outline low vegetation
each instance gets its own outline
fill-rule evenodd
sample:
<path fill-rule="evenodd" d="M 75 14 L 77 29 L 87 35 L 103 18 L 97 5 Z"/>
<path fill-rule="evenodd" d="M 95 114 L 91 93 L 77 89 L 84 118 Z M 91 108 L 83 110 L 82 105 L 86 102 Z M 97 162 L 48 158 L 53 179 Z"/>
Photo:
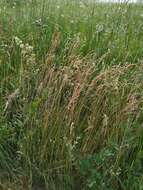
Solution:
<path fill-rule="evenodd" d="M 0 189 L 7 190 L 74 190 L 78 189 L 89 190 L 101 189 L 106 190 L 128 190 L 143 190 L 143 185 L 143 114 L 143 62 L 142 57 L 143 45 L 142 4 L 110 4 L 73 0 L 51 0 L 30 0 L 1 0 L 0 19 L 0 108 Z"/>

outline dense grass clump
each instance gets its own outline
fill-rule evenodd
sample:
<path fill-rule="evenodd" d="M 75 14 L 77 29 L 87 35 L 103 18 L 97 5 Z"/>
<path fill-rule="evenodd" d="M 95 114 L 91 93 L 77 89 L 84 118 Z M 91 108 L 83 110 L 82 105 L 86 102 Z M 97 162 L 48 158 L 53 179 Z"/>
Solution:
<path fill-rule="evenodd" d="M 143 164 L 143 116 L 143 79 L 142 75 L 143 69 L 142 52 L 143 48 L 142 41 L 142 5 L 134 4 L 104 4 L 82 1 L 62 1 L 58 0 L 28 1 L 9 0 L 0 2 L 3 7 L 0 11 L 1 20 L 0 25 L 0 68 L 1 72 L 0 79 L 0 189 L 25 190 L 45 189 L 56 190 L 72 190 L 81 189 L 86 190 L 107 189 L 111 190 L 122 189 L 141 190 L 143 186 Z"/>

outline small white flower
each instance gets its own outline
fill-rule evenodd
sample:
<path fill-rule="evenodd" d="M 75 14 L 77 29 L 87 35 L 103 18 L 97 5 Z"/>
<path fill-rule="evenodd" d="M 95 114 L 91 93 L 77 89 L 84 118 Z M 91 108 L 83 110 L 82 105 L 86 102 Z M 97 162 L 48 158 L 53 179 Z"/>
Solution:
<path fill-rule="evenodd" d="M 81 0 L 79 3 L 79 7 L 82 8 L 86 7 L 85 6 L 83 2 Z"/>
<path fill-rule="evenodd" d="M 65 17 L 64 14 L 61 14 L 61 17 L 64 18 Z"/>
<path fill-rule="evenodd" d="M 15 35 L 14 39 L 17 45 L 21 45 L 22 43 L 22 41 L 16 36 Z"/>
<path fill-rule="evenodd" d="M 23 49 L 24 48 L 24 44 L 20 44 L 20 48 Z"/>
<path fill-rule="evenodd" d="M 100 24 L 96 26 L 96 31 L 98 32 L 102 32 L 104 30 L 104 26 L 101 24 Z"/>
<path fill-rule="evenodd" d="M 73 24 L 74 22 L 74 20 L 71 20 L 70 23 Z"/>
<path fill-rule="evenodd" d="M 35 24 L 38 25 L 42 25 L 42 19 L 41 18 L 36 20 L 35 19 Z"/>

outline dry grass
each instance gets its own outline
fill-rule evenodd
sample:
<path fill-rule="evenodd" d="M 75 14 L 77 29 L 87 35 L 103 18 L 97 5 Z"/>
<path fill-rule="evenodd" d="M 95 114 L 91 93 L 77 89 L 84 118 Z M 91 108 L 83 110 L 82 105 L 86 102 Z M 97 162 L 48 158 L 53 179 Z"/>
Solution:
<path fill-rule="evenodd" d="M 12 100 L 16 101 L 16 98 L 9 98 L 6 104 L 6 113 L 10 113 L 10 119 L 17 117 L 21 112 L 23 125 L 22 134 L 22 138 L 18 140 L 18 147 L 17 158 L 20 157 L 19 164 L 23 168 L 23 172 L 27 177 L 27 188 L 30 188 L 35 179 L 44 179 L 46 184 L 56 190 L 59 182 L 63 183 L 60 188 L 66 188 L 65 185 L 69 185 L 71 180 L 73 190 L 77 187 L 74 177 L 80 174 L 78 163 L 89 155 L 98 154 L 101 150 L 108 149 L 112 147 L 111 141 L 118 145 L 118 151 L 116 152 L 112 161 L 112 172 L 116 173 L 124 159 L 129 159 L 132 165 L 134 161 L 134 156 L 127 157 L 128 153 L 137 147 L 130 141 L 126 141 L 127 136 L 131 137 L 134 136 L 136 143 L 140 141 L 140 133 L 142 130 L 142 103 L 143 99 L 141 91 L 143 83 L 140 78 L 143 66 L 141 62 L 134 64 L 127 64 L 109 67 L 104 67 L 104 60 L 108 54 L 99 59 L 95 59 L 93 54 L 84 58 L 73 54 L 74 49 L 68 55 L 66 64 L 55 66 L 54 61 L 55 54 L 60 42 L 60 34 L 56 31 L 53 35 L 51 49 L 48 53 L 44 62 L 39 66 L 33 58 L 31 63 L 29 58 L 34 56 L 30 48 L 30 53 L 24 53 L 22 48 L 22 57 L 20 77 L 19 89 L 13 93 L 8 97 L 13 97 L 19 93 L 19 108 L 8 106 L 8 101 L 12 105 Z M 115 180 L 111 184 L 112 189 L 115 183 L 117 188 L 120 188 L 120 178 Z M 66 180 L 66 175 L 70 175 L 70 181 Z M 36 76 L 32 69 L 37 70 Z M 120 177 L 125 176 L 124 172 L 122 172 Z M 55 187 L 51 186 L 54 180 Z M 83 180 L 79 178 L 81 185 Z M 102 169 L 94 167 L 99 171 Z M 78 48 L 76 45 L 72 48 Z M 134 127 L 139 124 L 139 127 Z M 23 44 L 23 48 L 26 46 Z"/>
<path fill-rule="evenodd" d="M 143 97 L 142 91 L 143 87 L 142 75 L 143 69 L 143 64 L 142 59 L 130 58 L 137 52 L 129 48 L 127 52 L 122 56 L 124 48 L 123 45 L 122 34 L 117 42 L 121 48 L 122 52 L 114 52 L 114 48 L 106 48 L 100 37 L 104 32 L 99 25 L 99 33 L 92 36 L 92 40 L 87 42 L 89 34 L 93 32 L 91 27 L 86 34 L 79 33 L 70 38 L 65 40 L 62 32 L 60 26 L 56 24 L 48 44 L 47 53 L 42 52 L 42 45 L 38 47 L 42 54 L 42 59 L 36 52 L 35 47 L 23 42 L 19 38 L 15 37 L 11 40 L 8 51 L 2 56 L 0 64 L 9 60 L 11 61 L 12 68 L 7 68 L 2 65 L 3 70 L 0 85 L 1 95 L 0 100 L 2 113 L 0 113 L 0 151 L 0 188 L 11 189 L 28 190 L 39 186 L 44 189 L 57 190 L 94 189 L 126 189 L 137 190 L 143 188 L 142 179 L 142 151 L 143 147 L 142 138 L 143 131 L 142 127 L 143 121 L 142 117 Z M 40 26 L 40 30 L 35 39 L 39 37 L 45 29 Z M 97 50 L 93 49 L 95 41 L 98 45 Z M 131 41 L 129 37 L 125 42 L 125 46 Z M 44 19 L 44 12 L 43 17 L 39 22 L 43 25 Z M 18 76 L 13 78 L 14 71 Z M 130 31 L 128 37 L 133 36 Z M 17 59 L 18 64 L 14 65 Z M 135 53 L 130 54 L 131 50 Z M 79 26 L 82 32 L 82 26 Z M 113 58 L 119 54 L 119 57 Z M 63 28 L 67 26 L 63 24 Z"/>

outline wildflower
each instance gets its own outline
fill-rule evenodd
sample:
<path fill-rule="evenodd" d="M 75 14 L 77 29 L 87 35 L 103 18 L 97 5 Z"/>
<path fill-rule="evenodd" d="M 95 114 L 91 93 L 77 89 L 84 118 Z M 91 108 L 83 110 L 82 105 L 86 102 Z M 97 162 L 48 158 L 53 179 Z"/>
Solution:
<path fill-rule="evenodd" d="M 28 52 L 32 52 L 33 51 L 33 47 L 27 43 L 26 45 L 25 43 L 25 47 Z"/>
<path fill-rule="evenodd" d="M 97 66 L 96 65 L 96 63 L 94 62 L 92 62 L 93 67 Z"/>
<path fill-rule="evenodd" d="M 104 28 L 105 27 L 101 24 L 100 24 L 96 26 L 97 33 L 98 32 L 100 32 L 98 33 L 103 32 Z"/>
<path fill-rule="evenodd" d="M 64 18 L 65 17 L 64 14 L 61 14 L 61 17 Z"/>
<path fill-rule="evenodd" d="M 22 43 L 22 41 L 16 36 L 15 35 L 14 39 L 17 45 L 20 46 Z"/>
<path fill-rule="evenodd" d="M 42 26 L 42 19 L 40 18 L 41 19 L 37 19 L 35 22 L 36 25 L 38 26 Z"/>
<path fill-rule="evenodd" d="M 24 44 L 20 44 L 20 48 L 23 49 L 24 48 Z"/>
<path fill-rule="evenodd" d="M 74 22 L 74 20 L 71 20 L 70 23 L 73 24 Z"/>
<path fill-rule="evenodd" d="M 79 7 L 82 8 L 86 7 L 85 6 L 83 2 L 81 0 L 79 3 Z"/>

